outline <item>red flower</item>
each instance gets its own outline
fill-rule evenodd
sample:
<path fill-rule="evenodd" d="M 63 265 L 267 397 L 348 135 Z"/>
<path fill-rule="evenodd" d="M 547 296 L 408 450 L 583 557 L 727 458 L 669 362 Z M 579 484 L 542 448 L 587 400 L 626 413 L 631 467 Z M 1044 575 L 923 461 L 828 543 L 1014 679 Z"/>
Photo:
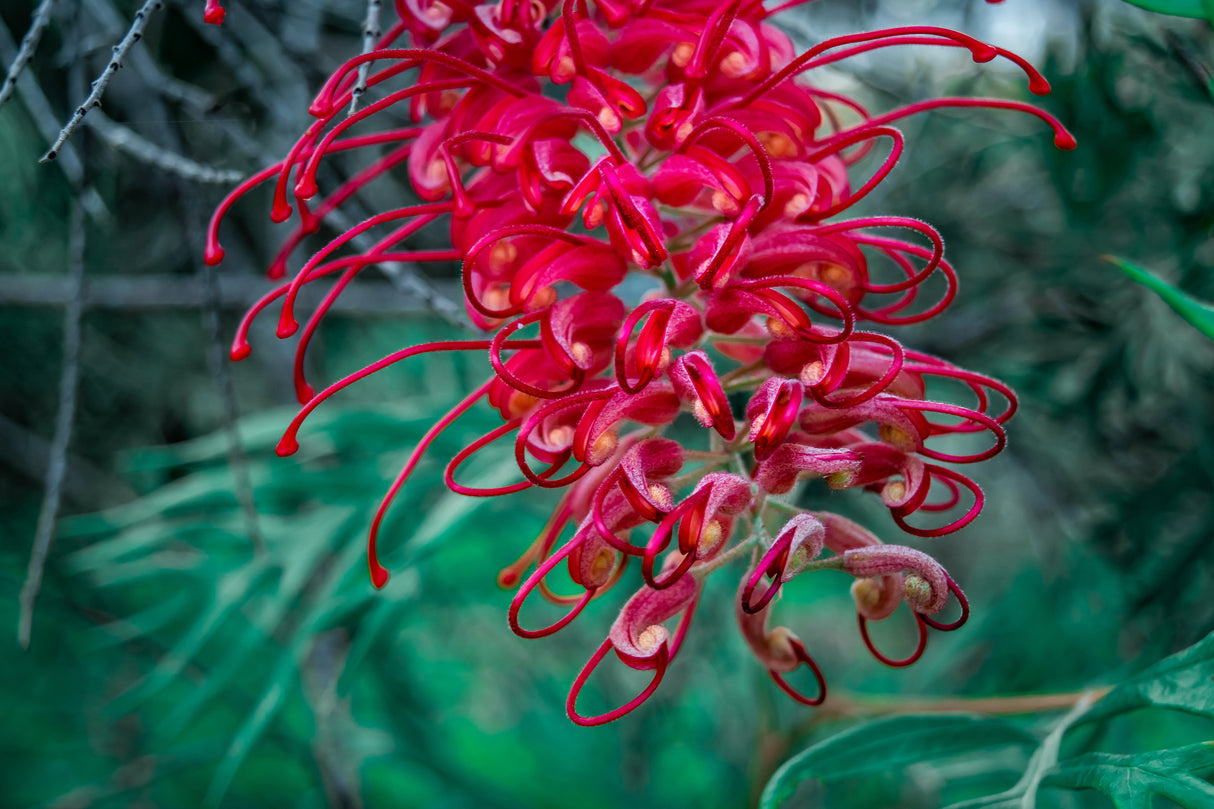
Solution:
<path fill-rule="evenodd" d="M 238 331 L 231 356 L 247 357 L 249 323 L 280 300 L 279 337 L 296 333 L 295 300 L 303 285 L 337 279 L 299 338 L 295 367 L 301 409 L 279 445 L 280 455 L 295 452 L 299 427 L 316 406 L 359 379 L 418 353 L 461 350 L 486 354 L 489 378 L 426 432 L 382 502 L 372 525 L 368 563 L 377 588 L 389 579 L 375 552 L 385 510 L 436 436 L 467 409 L 485 402 L 504 423 L 451 457 L 444 480 L 456 492 L 489 497 L 538 487 L 566 489 L 549 527 L 499 580 L 518 589 L 509 612 L 510 627 L 525 638 L 556 633 L 640 564 L 639 585 L 570 691 L 568 712 L 580 724 L 606 723 L 634 709 L 651 695 L 678 653 L 706 578 L 748 554 L 736 605 L 741 634 L 779 686 L 806 705 L 825 699 L 825 680 L 805 641 L 767 621 L 781 590 L 799 575 L 829 568 L 851 573 L 861 638 L 881 661 L 900 667 L 922 655 L 929 628 L 956 629 L 969 613 L 956 582 L 925 553 L 881 542 L 870 531 L 827 511 L 776 517 L 786 496 L 810 479 L 874 492 L 907 534 L 938 537 L 969 524 L 983 507 L 979 486 L 952 467 L 981 461 L 1001 451 L 1016 397 L 999 382 L 914 351 L 860 324 L 896 325 L 930 320 L 952 302 L 958 280 L 935 230 L 918 220 L 894 216 L 840 218 L 886 178 L 905 146 L 894 120 L 942 106 L 1017 110 L 1049 124 L 1059 148 L 1075 142 L 1056 119 L 1020 101 L 958 98 L 931 99 L 879 115 L 799 78 L 816 68 L 890 45 L 934 45 L 967 50 L 977 63 L 1005 57 L 1025 72 L 1032 93 L 1049 92 L 1044 78 L 1015 55 L 946 28 L 912 26 L 837 37 L 798 55 L 757 0 L 546 0 L 463 3 L 404 0 L 396 5 L 400 19 L 371 52 L 348 60 L 322 87 L 309 110 L 316 119 L 283 160 L 238 187 L 215 212 L 205 260 L 220 262 L 219 224 L 234 202 L 259 183 L 275 180 L 272 219 L 300 218 L 268 272 L 283 278 L 299 244 L 348 198 L 402 163 L 421 203 L 377 214 L 331 241 L 253 308 Z M 381 261 L 460 261 L 468 320 L 486 337 L 406 347 L 316 393 L 304 377 L 302 359 L 320 318 L 358 272 Z M 591 673 L 612 651 L 624 666 L 654 672 L 650 686 L 624 706 L 591 718 L 577 713 L 577 697 Z M 472 489 L 456 481 L 459 468 L 488 443 L 512 435 L 520 480 L 493 490 Z M 920 641 L 910 658 L 890 660 L 870 643 L 866 622 L 887 618 L 905 601 L 915 616 Z M 331 153 L 386 146 L 388 151 L 316 204 L 318 167 Z M 563 611 L 543 629 L 524 628 L 523 608 L 535 591 Z M 353 136 L 347 130 L 393 107 L 416 126 Z M 381 98 L 344 118 L 361 68 Z M 445 227 L 451 250 L 410 250 L 414 233 Z M 798 693 L 783 677 L 804 664 L 819 683 L 815 697 Z M 682 444 L 661 435 L 684 411 L 701 429 Z M 989 433 L 967 452 L 943 453 L 934 438 Z M 968 406 L 926 400 L 928 382 L 953 384 Z M 890 151 L 871 174 L 858 179 L 852 167 L 885 142 Z M 562 565 L 577 592 L 560 596 L 546 581 Z M 636 301 L 630 276 L 644 276 L 655 290 Z M 954 596 L 961 616 L 947 625 L 935 619 Z M 344 252 L 364 233 L 377 239 L 366 251 Z M 925 300 L 925 282 L 939 276 L 935 300 Z M 223 10 L 208 0 L 206 19 L 218 23 Z"/>

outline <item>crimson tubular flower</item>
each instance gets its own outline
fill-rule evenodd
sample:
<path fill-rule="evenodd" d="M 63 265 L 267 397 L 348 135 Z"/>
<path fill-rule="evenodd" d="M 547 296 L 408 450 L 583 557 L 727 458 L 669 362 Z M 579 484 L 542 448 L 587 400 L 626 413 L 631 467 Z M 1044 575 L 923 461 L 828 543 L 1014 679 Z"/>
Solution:
<path fill-rule="evenodd" d="M 903 532 L 920 537 L 944 536 L 972 522 L 983 506 L 982 490 L 957 468 L 998 454 L 1017 400 L 1006 386 L 864 328 L 919 323 L 940 314 L 955 296 L 957 280 L 936 230 L 913 218 L 846 214 L 888 175 L 904 148 L 893 121 L 944 106 L 1027 112 L 1048 124 L 1062 150 L 1076 144 L 1058 120 L 1024 102 L 938 97 L 880 114 L 811 83 L 815 69 L 895 44 L 965 49 L 977 63 L 1002 57 L 1022 69 L 1033 93 L 1049 92 L 1047 81 L 1018 56 L 950 29 L 910 26 L 836 37 L 800 53 L 767 19 L 798 0 L 768 10 L 755 0 L 505 0 L 476 4 L 462 0 L 395 0 L 398 18 L 372 51 L 345 62 L 322 87 L 309 109 L 315 120 L 283 160 L 249 179 L 220 204 L 209 229 L 206 262 L 221 262 L 220 220 L 236 201 L 259 183 L 274 181 L 272 219 L 299 218 L 268 272 L 282 279 L 298 245 L 360 188 L 401 167 L 420 201 L 377 214 L 329 242 L 254 306 L 239 327 L 231 357 L 246 357 L 251 320 L 277 302 L 279 337 L 296 333 L 295 299 L 304 284 L 335 280 L 299 337 L 294 373 L 301 408 L 277 449 L 282 456 L 295 452 L 299 427 L 317 406 L 356 381 L 414 355 L 441 350 L 486 354 L 492 373 L 424 435 L 383 499 L 370 531 L 368 560 L 374 586 L 388 582 L 375 548 L 384 513 L 436 435 L 482 401 L 499 412 L 503 424 L 451 457 L 444 477 L 451 490 L 472 496 L 495 496 L 537 488 L 566 490 L 546 530 L 499 579 L 516 590 L 508 623 L 523 638 L 551 635 L 640 566 L 636 590 L 573 685 L 566 705 L 573 721 L 589 726 L 617 719 L 649 698 L 678 654 L 708 576 L 745 557 L 735 609 L 742 636 L 781 689 L 810 706 L 825 699 L 826 684 L 805 640 L 767 622 L 783 588 L 801 574 L 830 568 L 850 574 L 861 639 L 880 661 L 901 667 L 923 655 L 929 628 L 955 630 L 969 614 L 966 599 L 948 572 L 922 551 L 883 543 L 870 531 L 833 513 L 798 510 L 784 497 L 817 477 L 832 489 L 860 488 L 877 494 Z M 405 347 L 316 393 L 304 376 L 303 357 L 325 311 L 357 274 L 379 262 L 461 261 L 467 316 L 486 337 Z M 649 687 L 622 707 L 589 717 L 578 713 L 578 696 L 590 674 L 611 655 L 626 667 L 653 673 Z M 489 443 L 510 436 L 521 480 L 495 489 L 475 489 L 456 482 L 458 470 Z M 891 659 L 874 647 L 866 625 L 887 618 L 905 601 L 914 617 L 919 639 L 910 657 Z M 373 155 L 365 168 L 318 201 L 317 169 L 330 154 L 353 149 Z M 527 628 L 523 607 L 535 592 L 564 611 L 545 628 Z M 986 434 L 986 447 L 961 454 L 943 452 L 933 438 Z M 445 227 L 451 249 L 418 251 L 407 246 L 414 233 Z M 380 99 L 347 116 L 360 69 Z M 971 401 L 965 406 L 925 398 L 943 380 Z M 390 109 L 414 122 L 410 127 L 363 131 Z M 803 664 L 818 684 L 805 696 L 784 678 Z M 577 591 L 557 594 L 547 580 L 562 565 Z M 663 434 L 686 411 L 688 428 L 683 444 Z M 954 598 L 962 611 L 951 624 L 935 619 Z M 650 282 L 639 300 L 623 282 L 637 276 Z M 375 239 L 365 250 L 346 250 L 361 235 Z M 223 12 L 210 0 L 206 19 L 216 22 Z"/>

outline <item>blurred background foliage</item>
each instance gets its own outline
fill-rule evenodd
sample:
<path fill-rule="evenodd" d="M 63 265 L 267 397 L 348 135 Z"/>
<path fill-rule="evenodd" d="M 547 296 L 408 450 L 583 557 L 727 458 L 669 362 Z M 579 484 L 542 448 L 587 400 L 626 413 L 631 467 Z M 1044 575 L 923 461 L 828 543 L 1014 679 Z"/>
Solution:
<path fill-rule="evenodd" d="M 1025 52 L 1054 83 L 1045 105 L 1075 132 L 1080 150 L 1058 154 L 1032 119 L 942 112 L 906 121 L 907 156 L 868 208 L 928 219 L 944 234 L 963 283 L 956 305 L 928 327 L 902 330 L 908 344 L 1011 382 L 1022 398 L 1007 451 L 977 472 L 989 502 L 978 523 L 931 548 L 968 590 L 975 616 L 963 631 L 934 638 L 925 659 L 908 670 L 883 669 L 862 650 L 842 576 L 791 590 L 780 613 L 818 655 L 835 697 L 816 713 L 785 700 L 750 658 L 734 628 L 729 583 L 706 595 L 685 652 L 646 708 L 603 729 L 577 729 L 563 715 L 567 685 L 605 633 L 616 605 L 606 598 L 556 638 L 529 642 L 510 635 L 496 574 L 530 543 L 554 505 L 544 494 L 470 501 L 441 487 L 441 462 L 493 424 L 474 411 L 441 438 L 392 510 L 384 536 L 392 583 L 380 594 L 367 583 L 362 545 L 373 507 L 413 441 L 488 371 L 479 357 L 422 356 L 366 382 L 310 419 L 295 459 L 276 459 L 272 448 L 290 417 L 289 353 L 268 331 L 254 331 L 254 356 L 235 367 L 217 359 L 278 241 L 265 198 L 239 208 L 225 231 L 229 258 L 214 278 L 201 267 L 203 217 L 239 175 L 276 161 L 302 127 L 311 90 L 358 46 L 364 3 L 231 2 L 223 28 L 204 27 L 198 0 L 162 8 L 71 146 L 79 165 L 36 163 L 137 9 L 122 0 L 63 0 L 16 97 L 0 110 L 0 333 L 4 383 L 0 391 L 0 624 L 13 628 L 40 506 L 59 392 L 72 206 L 84 199 L 85 277 L 78 401 L 58 524 L 27 652 L 11 639 L 0 667 L 0 806 L 115 806 L 735 807 L 753 804 L 778 764 L 809 747 L 791 805 L 935 807 L 1012 788 L 1036 766 L 1033 753 L 1065 714 L 1049 700 L 988 698 L 1072 692 L 1114 684 L 1197 642 L 1213 629 L 1214 344 L 1100 256 L 1129 259 L 1199 300 L 1214 301 L 1214 36 L 1208 23 L 1145 13 L 1120 2 L 819 2 L 786 15 L 788 30 L 805 39 L 921 19 L 951 25 Z M 1096 773 L 1091 755 L 1147 756 L 1117 773 L 1208 773 L 1210 723 L 1212 650 L 1204 644 L 1169 685 L 1140 689 L 1148 706 L 1183 693 L 1181 711 L 1111 714 L 1056 734 L 1063 755 Z M 328 381 L 404 344 L 458 334 L 425 297 L 448 293 L 454 267 L 371 279 L 329 317 L 316 346 L 313 376 Z M 1024 97 L 1022 78 L 945 54 L 885 51 L 820 77 L 881 109 L 939 93 Z M 8 62 L 35 9 L 25 1 L 0 2 L 0 61 Z M 830 504 L 893 540 L 897 528 L 863 501 L 833 493 Z M 623 701 L 638 683 L 606 669 L 587 701 Z M 971 708 L 1009 718 L 874 718 L 928 707 Z M 1093 791 L 1044 790 L 1038 806 L 1109 805 Z M 489 481 L 509 475 L 505 457 L 489 455 L 466 472 Z M 407 193 L 386 183 L 363 198 L 372 211 Z M 130 144 L 136 135 L 163 151 L 158 162 Z M 906 627 L 890 626 L 877 640 L 896 648 Z M 335 160 L 330 183 L 355 167 Z"/>

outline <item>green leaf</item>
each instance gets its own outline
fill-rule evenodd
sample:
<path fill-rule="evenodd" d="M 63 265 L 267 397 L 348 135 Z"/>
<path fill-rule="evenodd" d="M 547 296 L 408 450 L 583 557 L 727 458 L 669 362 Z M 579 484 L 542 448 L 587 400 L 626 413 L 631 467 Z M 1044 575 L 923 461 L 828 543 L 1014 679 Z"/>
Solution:
<path fill-rule="evenodd" d="M 1214 718 L 1214 632 L 1200 642 L 1164 660 L 1122 683 L 1093 705 L 1079 721 L 1088 722 L 1102 719 L 1142 707 L 1163 707 Z"/>
<path fill-rule="evenodd" d="M 1214 743 L 1207 742 L 1178 748 L 1127 755 L 1091 753 L 1068 760 L 1048 773 L 1042 782 L 1043 786 L 1073 789 L 1096 789 L 1108 796 L 1119 809 L 1150 809 L 1154 795 L 1162 796 L 1184 807 L 1200 809 L 1214 805 L 1214 786 L 1192 774 L 1214 768 Z"/>
<path fill-rule="evenodd" d="M 1125 0 L 1131 4 L 1155 12 L 1179 16 L 1210 20 L 1214 23 L 1214 4 L 1207 0 Z"/>
<path fill-rule="evenodd" d="M 1187 321 L 1210 339 L 1214 339 L 1214 306 L 1196 300 L 1144 269 L 1128 261 L 1114 257 L 1106 257 L 1109 261 L 1115 264 L 1133 280 L 1141 284 L 1154 292 Z"/>
<path fill-rule="evenodd" d="M 790 797 L 801 782 L 812 779 L 824 782 L 859 777 L 868 774 L 900 769 L 919 762 L 962 755 L 973 756 L 980 751 L 1012 746 L 1030 748 L 1036 746 L 1037 740 L 1025 730 L 1004 720 L 968 714 L 919 714 L 888 718 L 860 724 L 808 748 L 782 765 L 765 787 L 760 804 L 761 809 L 773 809 Z"/>

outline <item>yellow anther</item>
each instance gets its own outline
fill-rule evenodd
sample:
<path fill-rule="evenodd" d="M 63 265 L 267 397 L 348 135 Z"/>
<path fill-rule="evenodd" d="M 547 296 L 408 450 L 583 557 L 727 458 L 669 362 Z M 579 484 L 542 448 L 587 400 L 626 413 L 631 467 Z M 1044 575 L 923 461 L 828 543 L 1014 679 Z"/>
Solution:
<path fill-rule="evenodd" d="M 888 482 L 883 488 L 881 494 L 882 500 L 888 504 L 895 503 L 900 503 L 905 500 L 907 493 L 907 485 L 903 480 L 895 479 Z"/>
<path fill-rule="evenodd" d="M 651 625 L 640 633 L 637 640 L 637 645 L 638 649 L 645 653 L 654 652 L 664 642 L 669 634 L 663 625 Z"/>
<path fill-rule="evenodd" d="M 857 580 L 851 584 L 851 593 L 855 602 L 862 611 L 870 611 L 874 609 L 880 604 L 882 597 L 882 592 L 880 584 L 875 579 L 866 578 Z"/>
<path fill-rule="evenodd" d="M 618 437 L 614 430 L 608 430 L 595 439 L 587 454 L 586 461 L 592 465 L 598 465 L 605 462 L 614 452 L 618 445 Z"/>
<path fill-rule="evenodd" d="M 548 443 L 553 446 L 560 447 L 565 447 L 571 444 L 575 436 L 576 432 L 574 427 L 567 425 L 561 425 L 549 431 L 547 435 Z"/>
<path fill-rule="evenodd" d="M 795 330 L 789 327 L 782 319 L 770 315 L 766 320 L 766 327 L 768 332 L 774 337 L 778 339 L 788 339 L 796 336 Z"/>
<path fill-rule="evenodd" d="M 792 195 L 786 202 L 783 209 L 784 215 L 789 218 L 795 218 L 809 209 L 812 203 L 812 198 L 807 194 L 798 192 Z"/>
<path fill-rule="evenodd" d="M 727 76 L 731 78 L 741 78 L 745 76 L 749 73 L 749 62 L 744 54 L 735 50 L 720 60 L 720 70 Z"/>
<path fill-rule="evenodd" d="M 650 484 L 647 491 L 651 502 L 658 506 L 662 511 L 670 511 L 673 507 L 673 497 L 671 492 L 666 486 L 659 484 Z"/>
<path fill-rule="evenodd" d="M 490 268 L 496 272 L 503 272 L 509 269 L 518 256 L 518 250 L 511 242 L 505 241 L 501 241 L 492 246 L 489 251 L 489 262 Z"/>
<path fill-rule="evenodd" d="M 799 374 L 799 378 L 803 385 L 809 387 L 817 384 L 825 378 L 827 371 L 827 366 L 820 360 L 814 360 L 805 364 L 802 368 Z"/>
<path fill-rule="evenodd" d="M 682 42 L 675 47 L 671 55 L 670 60 L 676 67 L 684 68 L 690 63 L 695 51 L 695 44 L 690 42 Z"/>
<path fill-rule="evenodd" d="M 593 354 L 592 350 L 588 344 L 578 341 L 572 343 L 569 347 L 569 355 L 576 365 L 581 366 L 587 365 L 591 361 Z"/>

